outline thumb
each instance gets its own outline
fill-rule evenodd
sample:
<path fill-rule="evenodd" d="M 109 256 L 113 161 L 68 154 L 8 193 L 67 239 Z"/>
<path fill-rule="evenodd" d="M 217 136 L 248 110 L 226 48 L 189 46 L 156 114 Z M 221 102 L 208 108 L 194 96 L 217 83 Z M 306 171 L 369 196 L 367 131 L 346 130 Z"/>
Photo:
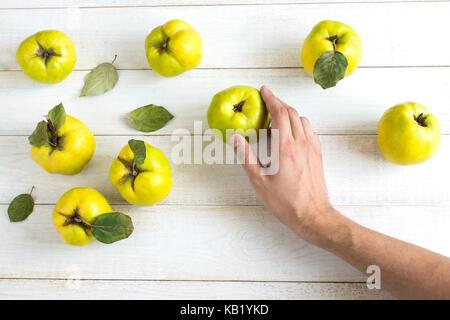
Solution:
<path fill-rule="evenodd" d="M 231 144 L 233 147 L 239 161 L 249 177 L 255 177 L 261 175 L 261 165 L 256 155 L 251 147 L 243 136 L 238 134 L 233 134 L 230 139 Z"/>

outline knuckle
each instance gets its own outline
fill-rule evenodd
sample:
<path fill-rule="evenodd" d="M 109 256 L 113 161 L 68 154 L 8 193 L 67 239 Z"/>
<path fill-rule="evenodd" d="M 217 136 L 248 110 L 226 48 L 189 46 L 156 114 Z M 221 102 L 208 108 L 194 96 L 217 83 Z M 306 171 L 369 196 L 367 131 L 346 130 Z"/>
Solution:
<path fill-rule="evenodd" d="M 252 183 L 256 186 L 258 187 L 263 185 L 264 181 L 263 182 L 263 177 L 260 172 L 261 171 L 256 171 L 258 172 L 255 172 L 250 175 L 249 174 Z"/>
<path fill-rule="evenodd" d="M 283 149 L 283 156 L 290 158 L 292 158 L 296 156 L 296 148 L 295 143 L 291 141 L 288 141 L 284 144 Z"/>
<path fill-rule="evenodd" d="M 307 149 L 308 145 L 307 141 L 306 139 L 302 137 L 303 138 L 299 138 L 297 142 L 298 144 L 298 145 L 302 151 Z"/>
<path fill-rule="evenodd" d="M 291 114 L 295 116 L 298 116 L 298 113 L 296 109 L 290 106 L 289 105 L 288 109 Z"/>
<path fill-rule="evenodd" d="M 277 111 L 279 116 L 283 118 L 288 116 L 288 112 L 286 108 L 282 106 L 279 106 Z"/>
<path fill-rule="evenodd" d="M 307 118 L 303 116 L 301 116 L 300 119 L 302 122 L 302 123 L 306 123 L 309 124 L 309 122 L 308 118 Z"/>

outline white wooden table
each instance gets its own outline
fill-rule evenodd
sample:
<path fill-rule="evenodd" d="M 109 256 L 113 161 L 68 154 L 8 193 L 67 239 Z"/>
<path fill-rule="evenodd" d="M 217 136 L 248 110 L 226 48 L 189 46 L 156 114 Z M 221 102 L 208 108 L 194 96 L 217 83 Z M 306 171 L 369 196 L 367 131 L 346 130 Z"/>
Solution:
<path fill-rule="evenodd" d="M 246 84 L 258 87 L 265 83 L 302 114 L 310 118 L 321 139 L 331 200 L 345 215 L 366 226 L 450 256 L 450 40 L 450 1 L 352 1 L 189 0 L 61 1 L 54 0 L 30 1 L 5 0 L 0 2 L 0 95 L 1 99 L 0 116 L 0 298 L 259 298 L 282 299 L 323 298 L 391 298 L 386 292 L 366 289 L 366 276 L 332 255 L 300 240 L 262 208 L 241 167 L 234 165 L 173 165 L 174 186 L 168 198 L 158 206 L 143 208 L 128 206 L 109 182 L 108 171 L 112 161 L 131 136 L 141 138 L 159 148 L 170 158 L 172 130 L 182 127 L 193 130 L 193 120 L 202 120 L 206 126 L 206 111 L 213 94 L 231 85 Z M 95 242 L 83 248 L 71 247 L 62 243 L 51 222 L 53 205 L 66 190 L 78 186 L 89 186 L 103 193 L 116 210 L 128 213 L 134 219 L 135 233 L 128 239 L 109 246 Z M 82 173 L 72 177 L 47 174 L 30 159 L 27 137 L 44 114 L 62 100 L 68 113 L 83 121 L 96 134 L 97 146 L 95 156 Z M 427 163 L 412 167 L 395 166 L 384 160 L 376 145 L 377 120 L 389 106 L 408 100 L 420 102 L 439 118 L 442 128 L 442 142 L 437 154 Z M 353 26 L 363 41 L 363 59 L 359 69 L 335 88 L 324 91 L 302 70 L 299 57 L 302 44 L 313 25 L 323 19 L 338 20 Z M 194 26 L 203 38 L 204 56 L 199 69 L 166 80 L 149 69 L 144 50 L 144 39 L 154 27 L 174 18 L 186 20 Z M 52 28 L 66 32 L 75 42 L 78 60 L 74 72 L 60 85 L 40 85 L 27 78 L 20 70 L 15 58 L 16 48 L 23 39 L 38 31 Z M 112 60 L 116 53 L 120 79 L 114 90 L 100 97 L 79 98 L 84 75 L 99 63 Z M 124 120 L 131 110 L 150 103 L 166 106 L 176 117 L 165 128 L 144 137 Z M 14 196 L 28 191 L 32 185 L 36 186 L 34 195 L 38 205 L 26 222 L 11 224 L 6 215 L 7 206 Z"/>

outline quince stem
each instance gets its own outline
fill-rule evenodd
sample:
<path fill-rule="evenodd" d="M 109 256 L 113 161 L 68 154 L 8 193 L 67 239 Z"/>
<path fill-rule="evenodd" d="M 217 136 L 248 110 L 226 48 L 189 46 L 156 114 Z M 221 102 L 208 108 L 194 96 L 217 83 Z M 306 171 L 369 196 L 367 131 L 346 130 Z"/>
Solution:
<path fill-rule="evenodd" d="M 50 131 L 51 135 L 51 138 L 49 142 L 51 146 L 56 147 L 54 148 L 58 147 L 58 138 L 57 133 L 55 127 L 54 127 L 52 122 L 48 116 L 45 116 L 45 117 L 47 121 L 48 127 Z"/>
<path fill-rule="evenodd" d="M 142 172 L 146 172 L 146 170 L 141 170 L 136 167 L 134 163 L 135 162 L 128 161 L 119 157 L 118 158 L 118 159 L 125 167 L 128 171 L 128 174 L 127 174 L 122 177 L 122 181 L 126 182 L 128 178 L 131 178 L 132 180 L 132 188 L 134 191 L 134 182 L 136 177 Z"/>
<path fill-rule="evenodd" d="M 80 216 L 78 212 L 78 208 L 77 208 L 73 211 L 75 212 L 71 215 L 67 215 L 60 212 L 57 213 L 67 218 L 63 225 L 65 226 L 75 224 L 80 225 L 86 233 L 87 235 L 87 229 L 89 229 L 93 226 L 87 222 Z"/>
<path fill-rule="evenodd" d="M 170 39 L 170 37 L 165 37 L 161 46 L 159 50 L 159 53 L 161 53 L 166 50 L 168 49 L 168 43 Z"/>
<path fill-rule="evenodd" d="M 332 42 L 334 51 L 335 53 L 337 50 L 336 45 L 337 39 L 338 41 L 338 36 L 336 35 L 332 36 L 331 36 L 327 39 Z"/>
<path fill-rule="evenodd" d="M 426 116 L 422 115 L 424 114 L 422 112 L 417 118 L 414 114 L 414 119 L 419 125 L 423 127 L 427 127 L 427 125 L 425 121 L 426 120 Z"/>
<path fill-rule="evenodd" d="M 236 103 L 233 107 L 233 111 L 236 112 L 242 112 L 242 108 L 246 101 L 247 100 L 244 100 L 240 101 L 237 105 Z"/>
<path fill-rule="evenodd" d="M 44 49 L 42 45 L 37 41 L 38 47 L 39 45 L 39 49 L 38 52 L 33 56 L 38 57 L 44 59 L 45 66 L 47 66 L 48 61 L 52 56 L 56 56 L 60 57 L 61 55 L 55 52 L 53 48 L 48 49 Z"/>

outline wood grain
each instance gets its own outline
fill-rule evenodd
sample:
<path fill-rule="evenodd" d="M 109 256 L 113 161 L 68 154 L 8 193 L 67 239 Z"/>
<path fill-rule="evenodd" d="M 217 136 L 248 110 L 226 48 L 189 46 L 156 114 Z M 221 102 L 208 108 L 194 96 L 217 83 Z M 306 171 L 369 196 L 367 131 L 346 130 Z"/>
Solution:
<path fill-rule="evenodd" d="M 120 79 L 115 88 L 102 96 L 79 98 L 80 92 L 83 85 L 83 79 L 87 72 L 73 72 L 63 83 L 52 86 L 35 83 L 21 72 L 0 72 L 0 92 L 3 108 L 0 108 L 0 135 L 29 135 L 50 108 L 62 101 L 68 113 L 84 122 L 97 135 L 137 135 L 142 134 L 130 126 L 127 118 L 133 109 L 150 103 L 165 106 L 175 117 L 166 127 L 151 134 L 171 134 L 174 130 L 182 127 L 194 133 L 194 120 L 202 121 L 202 129 L 207 129 L 206 113 L 210 102 L 214 94 L 228 87 L 241 84 L 259 87 L 264 84 L 268 85 L 279 97 L 298 109 L 299 113 L 309 118 L 318 134 L 376 134 L 378 120 L 386 109 L 396 104 L 406 101 L 416 101 L 427 107 L 429 111 L 437 116 L 441 124 L 442 133 L 450 134 L 450 113 L 449 102 L 450 82 L 448 78 L 449 68 L 360 68 L 353 76 L 343 80 L 334 89 L 322 90 L 303 69 L 195 70 L 175 78 L 163 78 L 150 70 L 119 70 Z"/>
<path fill-rule="evenodd" d="M 162 150 L 170 158 L 175 143 L 169 135 L 175 129 L 183 128 L 193 134 L 193 121 L 201 120 L 206 130 L 205 113 L 214 93 L 232 85 L 246 84 L 258 87 L 266 83 L 283 99 L 309 118 L 321 136 L 327 180 L 332 201 L 342 213 L 364 226 L 449 256 L 450 197 L 448 164 L 450 160 L 449 70 L 450 66 L 450 43 L 440 31 L 450 29 L 450 1 L 356 0 L 230 0 L 120 0 L 105 1 L 43 0 L 38 2 L 3 0 L 0 4 L 0 27 L 3 35 L 0 50 L 0 177 L 0 244 L 0 298 L 5 299 L 140 299 L 392 299 L 385 291 L 366 290 L 366 276 L 331 254 L 302 241 L 262 208 L 242 169 L 237 165 L 172 165 L 174 185 L 171 195 L 159 206 L 140 208 L 126 204 L 109 182 L 108 173 L 111 162 L 131 137 L 144 139 Z M 71 247 L 62 243 L 50 220 L 54 204 L 65 191 L 76 186 L 90 186 L 102 192 L 116 209 L 133 217 L 136 232 L 128 239 L 109 246 L 95 242 L 84 248 Z M 81 119 L 96 134 L 97 147 L 94 159 L 81 174 L 70 177 L 47 174 L 30 159 L 27 137 L 44 114 L 62 100 L 69 114 Z M 421 103 L 440 119 L 443 135 L 438 153 L 424 165 L 400 168 L 385 161 L 378 150 L 375 134 L 378 118 L 389 106 L 409 100 Z M 335 88 L 322 91 L 302 69 L 299 57 L 302 43 L 314 24 L 327 18 L 345 22 L 357 31 L 363 41 L 363 60 L 359 69 Z M 200 68 L 169 80 L 151 72 L 143 49 L 145 37 L 156 26 L 174 18 L 186 20 L 198 30 L 204 40 L 204 56 Z M 78 61 L 74 72 L 61 84 L 49 86 L 35 83 L 22 74 L 14 55 L 20 42 L 32 33 L 51 28 L 65 31 L 76 44 Z M 78 98 L 87 71 L 102 62 L 111 61 L 116 53 L 120 79 L 115 89 L 100 97 Z M 176 117 L 164 129 L 144 137 L 129 126 L 126 118 L 131 110 L 150 103 L 166 106 Z M 37 205 L 32 215 L 22 223 L 9 223 L 6 213 L 7 205 L 17 194 L 29 191 L 32 184 Z"/>
<path fill-rule="evenodd" d="M 322 144 L 325 170 L 331 200 L 334 204 L 347 205 L 358 205 L 362 204 L 375 205 L 385 204 L 434 205 L 450 205 L 450 189 L 446 187 L 450 178 L 450 172 L 445 169 L 450 160 L 450 136 L 443 136 L 440 147 L 432 159 L 421 165 L 403 167 L 386 162 L 379 151 L 375 136 L 358 135 L 350 136 L 320 136 Z M 97 137 L 97 148 L 93 159 L 81 173 L 74 176 L 50 175 L 32 161 L 29 154 L 30 150 L 26 137 L 4 136 L 0 138 L 0 175 L 2 179 L 0 186 L 0 203 L 9 203 L 17 194 L 27 192 L 34 184 L 37 203 L 54 204 L 64 192 L 73 187 L 88 186 L 99 190 L 114 204 L 126 203 L 109 181 L 109 167 L 121 149 L 131 137 L 124 136 L 116 137 L 103 136 Z M 206 164 L 194 164 L 194 151 L 191 151 L 191 164 L 183 164 L 175 165 L 172 160 L 177 160 L 179 149 L 173 148 L 180 143 L 173 141 L 167 136 L 153 136 L 151 137 L 138 137 L 161 149 L 172 163 L 173 189 L 163 203 L 178 205 L 256 205 L 260 203 L 245 174 L 240 165 Z M 233 155 L 233 151 L 228 148 L 225 154 Z M 186 137 L 187 141 L 194 145 L 192 138 Z"/>
<path fill-rule="evenodd" d="M 0 70 L 19 70 L 14 54 L 20 42 L 30 35 L 44 29 L 58 29 L 67 33 L 73 40 L 77 49 L 77 69 L 91 69 L 99 63 L 113 60 L 114 54 L 118 55 L 116 66 L 122 69 L 149 69 L 144 50 L 144 40 L 153 28 L 171 19 L 178 18 L 190 22 L 202 36 L 204 52 L 201 68 L 249 68 L 300 67 L 300 49 L 305 38 L 315 24 L 326 18 L 342 21 L 354 28 L 362 38 L 363 54 L 362 66 L 450 66 L 450 43 L 443 40 L 443 34 L 435 30 L 449 30 L 450 2 L 403 2 L 399 3 L 366 3 L 282 5 L 232 6 L 204 6 L 170 7 L 60 9 L 0 10 L 0 28 L 4 34 L 0 51 Z M 433 17 L 426 20 L 426 28 L 421 22 L 426 17 Z"/>
<path fill-rule="evenodd" d="M 383 290 L 368 290 L 366 284 L 358 283 L 291 283 L 269 282 L 227 282 L 185 281 L 91 281 L 91 280 L 76 282 L 69 280 L 0 280 L 0 299 L 99 299 L 110 299 L 114 300 L 135 299 L 226 299 L 234 300 L 238 299 L 279 299 L 288 300 L 311 299 L 367 299 L 376 300 L 393 298 Z"/>
<path fill-rule="evenodd" d="M 158 206 L 147 208 L 139 208 L 131 206 L 113 206 L 114 210 L 130 214 L 136 229 L 129 239 L 110 245 L 94 242 L 82 248 L 69 246 L 63 243 L 52 224 L 53 205 L 38 205 L 26 221 L 19 223 L 9 223 L 6 214 L 0 215 L 2 249 L 0 253 L 0 278 L 91 279 L 180 280 L 302 281 L 314 281 L 365 282 L 367 277 L 330 253 L 308 244 L 300 239 L 261 207 L 242 206 L 238 207 L 181 206 Z M 450 255 L 448 226 L 450 222 L 449 207 L 375 206 L 339 206 L 339 210 L 348 217 L 363 225 L 403 240 L 411 242 L 446 255 Z M 5 212 L 7 206 L 0 206 L 1 212 Z"/>

